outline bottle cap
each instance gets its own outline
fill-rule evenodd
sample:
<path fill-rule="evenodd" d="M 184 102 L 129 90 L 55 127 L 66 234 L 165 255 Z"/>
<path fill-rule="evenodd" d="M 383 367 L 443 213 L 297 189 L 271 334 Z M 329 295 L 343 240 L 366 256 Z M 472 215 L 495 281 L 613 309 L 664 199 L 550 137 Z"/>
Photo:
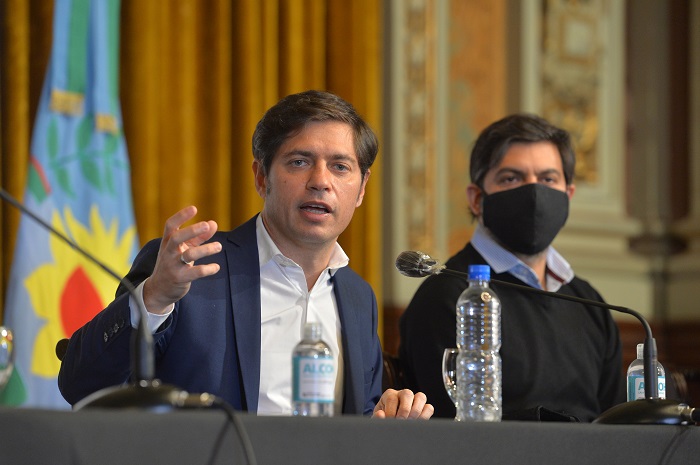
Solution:
<path fill-rule="evenodd" d="M 644 343 L 639 343 L 637 346 L 637 358 L 639 359 L 643 359 L 644 357 Z M 655 338 L 652 338 L 652 342 L 655 352 L 656 350 L 656 342 Z"/>
<path fill-rule="evenodd" d="M 490 267 L 487 265 L 470 265 L 468 269 L 469 280 L 481 280 L 486 281 L 490 280 Z"/>
<path fill-rule="evenodd" d="M 304 329 L 304 339 L 307 340 L 316 341 L 321 340 L 322 336 L 322 325 L 318 322 L 306 322 Z"/>

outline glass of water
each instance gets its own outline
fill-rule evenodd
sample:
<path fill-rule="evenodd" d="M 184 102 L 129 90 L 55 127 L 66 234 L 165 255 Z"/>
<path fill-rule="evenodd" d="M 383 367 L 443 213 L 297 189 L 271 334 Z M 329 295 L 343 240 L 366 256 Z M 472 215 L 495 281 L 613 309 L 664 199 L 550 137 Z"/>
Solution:
<path fill-rule="evenodd" d="M 456 382 L 456 366 L 459 349 L 455 348 L 446 348 L 443 353 L 442 366 L 443 382 L 446 390 L 450 398 L 456 407 L 457 398 L 456 393 L 457 389 Z"/>
<path fill-rule="evenodd" d="M 14 366 L 14 350 L 13 335 L 9 328 L 0 325 L 0 393 L 3 391 L 11 376 Z"/>

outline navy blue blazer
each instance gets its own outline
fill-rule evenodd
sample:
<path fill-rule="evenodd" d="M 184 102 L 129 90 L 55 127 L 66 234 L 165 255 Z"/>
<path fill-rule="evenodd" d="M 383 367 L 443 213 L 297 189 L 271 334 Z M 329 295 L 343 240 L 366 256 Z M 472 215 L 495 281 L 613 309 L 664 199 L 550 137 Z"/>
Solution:
<path fill-rule="evenodd" d="M 222 243 L 223 251 L 197 263 L 214 262 L 222 267 L 217 274 L 194 281 L 188 294 L 175 304 L 175 310 L 154 335 L 156 378 L 192 393 L 206 392 L 221 397 L 237 410 L 257 411 L 260 379 L 261 322 L 260 271 L 254 218 L 232 231 L 216 233 L 213 239 Z M 127 383 L 131 376 L 130 338 L 133 331 L 131 324 L 128 293 L 120 286 L 115 301 L 72 335 L 60 369 L 58 383 L 62 395 L 71 405 L 101 388 Z M 370 414 L 381 395 L 382 354 L 377 332 L 377 307 L 376 298 L 369 284 L 347 266 L 338 270 L 332 279 L 341 323 L 344 367 L 343 414 Z M 151 241 L 139 252 L 126 279 L 136 285 L 152 274 L 161 239 Z"/>

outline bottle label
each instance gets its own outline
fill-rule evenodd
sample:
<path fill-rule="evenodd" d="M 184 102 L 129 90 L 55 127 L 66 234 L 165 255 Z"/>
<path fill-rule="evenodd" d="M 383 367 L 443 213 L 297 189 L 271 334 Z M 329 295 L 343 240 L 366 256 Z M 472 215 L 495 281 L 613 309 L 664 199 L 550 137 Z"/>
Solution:
<path fill-rule="evenodd" d="M 336 378 L 335 362 L 333 357 L 321 357 L 299 356 L 293 358 L 293 370 L 294 374 L 293 391 L 293 402 L 307 402 L 330 403 L 334 401 L 335 384 Z"/>
<path fill-rule="evenodd" d="M 632 375 L 628 377 L 628 400 L 637 400 L 645 398 L 645 384 L 643 375 Z M 666 399 L 665 384 L 665 376 L 658 376 L 658 394 L 661 399 Z"/>

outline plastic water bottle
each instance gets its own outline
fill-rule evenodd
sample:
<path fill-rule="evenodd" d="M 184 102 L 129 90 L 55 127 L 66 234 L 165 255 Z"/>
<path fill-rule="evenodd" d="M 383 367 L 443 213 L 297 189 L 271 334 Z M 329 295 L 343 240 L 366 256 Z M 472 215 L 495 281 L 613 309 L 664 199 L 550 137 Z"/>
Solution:
<path fill-rule="evenodd" d="M 310 322 L 305 325 L 303 338 L 293 350 L 293 379 L 292 392 L 293 416 L 324 416 L 329 417 L 333 416 L 336 375 L 336 364 L 329 346 L 322 339 L 322 328 L 319 322 Z"/>
<path fill-rule="evenodd" d="M 627 373 L 627 400 L 631 401 L 645 398 L 644 371 L 644 343 L 637 344 L 637 359 L 630 364 Z M 659 398 L 666 399 L 666 394 L 665 371 L 662 365 L 658 361 L 656 362 L 658 381 L 658 390 Z M 652 339 L 655 350 L 656 348 L 656 340 Z"/>
<path fill-rule="evenodd" d="M 489 286 L 490 276 L 490 268 L 485 265 L 470 265 L 469 270 L 469 287 L 459 296 L 456 309 L 457 317 L 456 340 L 459 351 L 456 370 L 457 396 L 455 421 L 500 421 L 502 414 L 501 373 L 501 359 L 499 351 L 501 344 L 501 311 L 500 300 Z"/>

